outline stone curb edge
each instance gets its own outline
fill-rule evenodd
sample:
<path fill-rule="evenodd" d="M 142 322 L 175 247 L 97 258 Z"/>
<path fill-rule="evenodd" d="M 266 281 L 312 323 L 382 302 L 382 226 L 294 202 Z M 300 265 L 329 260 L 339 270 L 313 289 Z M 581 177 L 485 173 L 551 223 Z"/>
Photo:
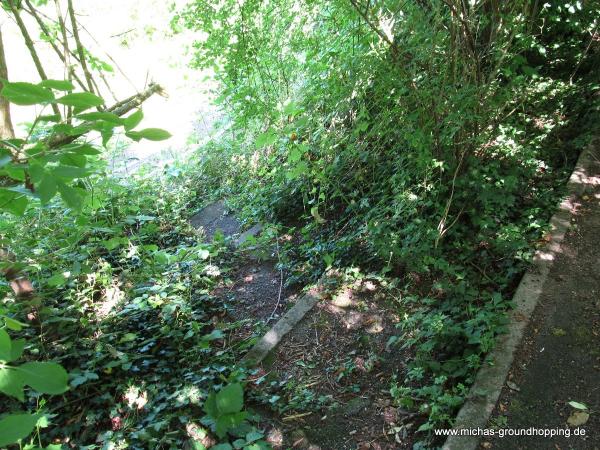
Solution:
<path fill-rule="evenodd" d="M 284 336 L 294 328 L 321 298 L 317 288 L 313 288 L 297 300 L 293 307 L 289 309 L 286 313 L 248 352 L 243 358 L 242 361 L 252 365 L 258 364 L 280 343 Z"/>
<path fill-rule="evenodd" d="M 500 336 L 496 342 L 496 346 L 488 356 L 488 361 L 492 361 L 494 365 L 486 364 L 480 369 L 465 401 L 455 420 L 453 430 L 481 428 L 485 428 L 498 400 L 516 352 L 519 347 L 530 318 L 539 300 L 546 280 L 556 257 L 560 251 L 562 242 L 570 226 L 570 222 L 576 200 L 594 181 L 594 166 L 596 166 L 596 174 L 600 173 L 599 153 L 596 138 L 581 153 L 567 184 L 567 195 L 550 221 L 551 228 L 549 244 L 537 251 L 534 257 L 533 265 L 523 277 L 513 297 L 514 308 L 509 314 L 509 323 L 507 333 Z M 480 436 L 449 436 L 441 450 L 475 450 L 479 447 Z"/>

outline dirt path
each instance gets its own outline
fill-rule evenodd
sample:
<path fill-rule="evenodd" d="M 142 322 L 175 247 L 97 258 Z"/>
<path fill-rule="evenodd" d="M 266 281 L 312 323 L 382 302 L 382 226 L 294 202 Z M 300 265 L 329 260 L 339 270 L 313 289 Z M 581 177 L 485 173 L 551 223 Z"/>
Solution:
<path fill-rule="evenodd" d="M 600 226 L 600 186 L 594 192 L 587 192 L 579 197 L 580 203 L 574 225 L 562 244 L 562 251 L 553 266 L 519 352 L 515 360 L 490 425 L 492 427 L 503 427 L 507 433 L 510 429 L 554 429 L 571 436 L 508 436 L 482 440 L 480 449 L 552 449 L 556 450 L 577 449 L 600 449 L 600 254 L 599 250 Z M 577 410 L 570 402 L 584 403 L 588 410 Z M 586 435 L 575 436 L 577 428 Z"/>

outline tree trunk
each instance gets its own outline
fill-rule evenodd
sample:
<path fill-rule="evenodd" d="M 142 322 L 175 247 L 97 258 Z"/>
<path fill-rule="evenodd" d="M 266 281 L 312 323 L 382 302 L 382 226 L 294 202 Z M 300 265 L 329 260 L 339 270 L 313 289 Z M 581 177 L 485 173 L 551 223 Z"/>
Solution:
<path fill-rule="evenodd" d="M 11 118 L 9 102 L 4 98 L 0 96 L 0 139 L 11 139 L 15 137 Z M 1 79 L 8 80 L 8 73 L 1 28 L 0 29 L 0 90 L 2 87 L 2 83 Z"/>

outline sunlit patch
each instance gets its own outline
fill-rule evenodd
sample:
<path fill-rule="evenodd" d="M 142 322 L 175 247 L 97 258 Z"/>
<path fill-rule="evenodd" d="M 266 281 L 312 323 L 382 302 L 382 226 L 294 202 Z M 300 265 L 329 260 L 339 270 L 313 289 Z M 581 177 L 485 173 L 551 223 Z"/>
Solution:
<path fill-rule="evenodd" d="M 550 252 L 539 252 L 537 256 L 535 257 L 538 259 L 546 261 L 553 261 L 555 258 L 554 254 Z"/>
<path fill-rule="evenodd" d="M 373 310 L 375 306 L 371 301 L 366 302 L 361 298 L 365 296 L 370 297 L 377 289 L 377 284 L 371 281 L 362 281 L 345 286 L 336 293 L 329 302 L 324 303 L 319 307 L 336 316 L 347 330 L 353 330 L 364 329 L 367 333 L 372 334 L 381 333 L 384 329 L 383 318 Z"/>
<path fill-rule="evenodd" d="M 97 306 L 97 315 L 100 319 L 104 318 L 110 314 L 110 313 L 123 298 L 125 293 L 122 291 L 117 283 L 116 283 L 109 287 L 106 288 L 100 302 Z"/>
<path fill-rule="evenodd" d="M 200 390 L 195 386 L 186 386 L 179 390 L 176 397 L 176 401 L 181 404 L 191 403 L 192 404 L 199 404 L 202 398 L 202 394 Z"/>
<path fill-rule="evenodd" d="M 216 277 L 220 275 L 221 274 L 220 270 L 217 266 L 210 264 L 206 266 L 204 270 L 207 275 Z"/>
<path fill-rule="evenodd" d="M 344 288 L 343 290 L 334 296 L 332 300 L 332 304 L 340 308 L 346 308 L 356 303 L 352 300 L 352 296 L 353 298 L 352 288 Z"/>
<path fill-rule="evenodd" d="M 377 288 L 377 287 L 372 281 L 368 280 L 363 283 L 364 290 L 371 291 L 371 292 L 376 290 Z"/>
<path fill-rule="evenodd" d="M 186 432 L 188 436 L 196 442 L 200 444 L 205 448 L 209 448 L 213 446 L 217 443 L 215 439 L 209 435 L 208 431 L 204 428 L 194 422 L 190 422 L 186 424 Z"/>
<path fill-rule="evenodd" d="M 275 448 L 280 448 L 283 444 L 283 434 L 280 429 L 276 428 L 272 428 L 267 434 L 266 437 L 266 441 L 270 444 Z"/>
<path fill-rule="evenodd" d="M 134 386 L 130 386 L 124 395 L 124 399 L 130 408 L 134 408 L 138 410 L 142 409 L 148 402 L 148 396 L 147 391 L 141 391 L 138 387 Z"/>

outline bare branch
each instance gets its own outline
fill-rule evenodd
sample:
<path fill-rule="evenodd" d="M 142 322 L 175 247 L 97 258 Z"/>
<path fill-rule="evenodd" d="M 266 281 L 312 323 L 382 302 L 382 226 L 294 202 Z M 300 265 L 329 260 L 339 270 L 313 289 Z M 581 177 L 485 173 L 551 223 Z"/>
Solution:
<path fill-rule="evenodd" d="M 48 42 L 64 64 L 67 69 L 67 74 L 76 81 L 83 90 L 87 90 L 81 79 L 77 75 L 72 67 L 70 66 L 69 57 L 71 53 L 68 47 L 68 43 L 66 39 L 66 34 L 63 34 L 63 38 L 64 54 L 53 41 L 52 39 L 48 39 Z M 43 33 L 50 38 L 51 37 L 50 32 L 46 25 L 30 2 L 30 0 L 25 0 L 25 2 L 29 8 L 24 10 L 27 12 L 35 19 Z M 64 23 L 61 18 L 59 21 L 61 28 L 64 27 Z"/>
<path fill-rule="evenodd" d="M 73 37 L 76 43 L 76 47 L 79 57 L 79 61 L 85 76 L 89 90 L 89 92 L 95 93 L 94 88 L 92 76 L 88 69 L 87 64 L 85 58 L 84 49 L 81 43 L 79 36 L 77 21 L 75 15 L 73 4 L 72 0 L 68 0 L 68 11 L 72 27 L 72 31 Z"/>
<path fill-rule="evenodd" d="M 0 97 L 0 139 L 11 139 L 15 137 L 10 112 L 10 104 L 4 97 Z M 6 62 L 3 42 L 1 28 L 0 29 L 0 78 L 7 80 L 8 78 L 8 71 Z M 2 87 L 2 83 L 0 80 L 0 90 Z"/>
<path fill-rule="evenodd" d="M 8 0 L 8 4 L 23 37 L 26 45 L 35 65 L 39 75 L 42 80 L 47 80 L 48 78 L 42 65 L 30 35 L 21 17 L 18 9 L 13 0 Z M 56 115 L 61 116 L 59 108 L 56 104 L 51 104 L 53 111 Z"/>

